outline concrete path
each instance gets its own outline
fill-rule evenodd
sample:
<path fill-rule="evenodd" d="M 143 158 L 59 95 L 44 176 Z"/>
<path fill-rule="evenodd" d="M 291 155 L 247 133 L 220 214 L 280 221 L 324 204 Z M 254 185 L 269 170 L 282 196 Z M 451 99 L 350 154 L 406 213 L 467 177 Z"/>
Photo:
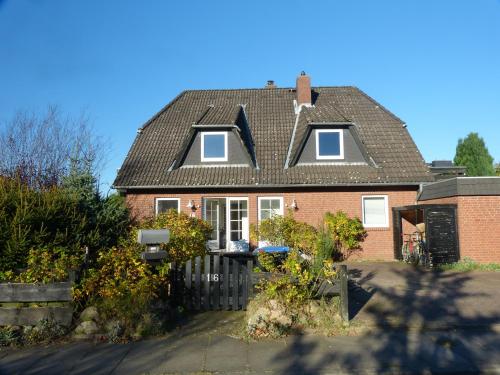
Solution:
<path fill-rule="evenodd" d="M 79 343 L 51 346 L 41 349 L 1 351 L 0 374 L 59 374 L 195 374 L 206 373 L 235 374 L 239 373 L 262 374 L 328 374 L 351 373 L 473 373 L 483 372 L 500 374 L 500 336 L 492 332 L 467 331 L 414 333 L 381 331 L 364 336 L 328 338 L 307 335 L 290 337 L 283 340 L 254 342 L 248 343 L 228 336 L 210 335 L 162 338 L 127 344 L 101 344 Z"/>

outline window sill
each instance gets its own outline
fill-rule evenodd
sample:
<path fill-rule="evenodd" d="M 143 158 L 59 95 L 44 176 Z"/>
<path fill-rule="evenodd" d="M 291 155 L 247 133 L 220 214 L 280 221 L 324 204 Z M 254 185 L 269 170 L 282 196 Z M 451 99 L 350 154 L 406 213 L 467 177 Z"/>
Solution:
<path fill-rule="evenodd" d="M 388 227 L 365 227 L 363 228 L 367 231 L 388 231 L 391 229 Z"/>

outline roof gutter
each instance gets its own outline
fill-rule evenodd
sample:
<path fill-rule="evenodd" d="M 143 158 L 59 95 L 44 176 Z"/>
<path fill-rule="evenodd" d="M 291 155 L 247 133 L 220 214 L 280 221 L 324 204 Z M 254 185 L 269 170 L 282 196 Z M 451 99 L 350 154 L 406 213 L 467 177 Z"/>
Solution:
<path fill-rule="evenodd" d="M 136 190 L 149 189 L 153 190 L 164 189 L 243 189 L 258 189 L 281 188 L 305 188 L 312 187 L 316 188 L 319 187 L 323 188 L 336 187 L 354 187 L 359 186 L 368 187 L 377 186 L 375 187 L 394 186 L 403 186 L 407 187 L 412 186 L 418 187 L 422 184 L 418 182 L 406 182 L 404 183 L 360 183 L 356 184 L 350 183 L 328 184 L 296 184 L 292 185 L 288 184 L 269 184 L 263 185 L 259 184 L 247 185 L 196 185 L 198 186 L 190 185 L 155 185 L 133 186 L 112 186 L 112 188 L 119 190 Z"/>

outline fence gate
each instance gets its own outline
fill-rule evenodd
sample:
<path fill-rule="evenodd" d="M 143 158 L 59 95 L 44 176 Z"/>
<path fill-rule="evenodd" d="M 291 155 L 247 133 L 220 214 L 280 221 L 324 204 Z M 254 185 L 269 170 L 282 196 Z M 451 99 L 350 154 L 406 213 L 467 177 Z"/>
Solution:
<path fill-rule="evenodd" d="M 173 264 L 172 273 L 172 293 L 177 303 L 182 303 L 190 310 L 245 310 L 253 289 L 252 277 L 253 259 L 246 257 L 233 257 L 214 255 L 207 255 L 203 258 L 199 256 L 187 262 L 184 267 L 177 267 Z"/>

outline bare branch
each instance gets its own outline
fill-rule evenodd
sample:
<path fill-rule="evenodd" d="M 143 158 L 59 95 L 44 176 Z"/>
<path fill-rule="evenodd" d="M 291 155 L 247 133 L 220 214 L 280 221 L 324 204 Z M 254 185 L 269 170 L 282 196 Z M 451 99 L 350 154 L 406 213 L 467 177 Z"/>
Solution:
<path fill-rule="evenodd" d="M 34 188 L 44 188 L 59 185 L 68 173 L 72 162 L 78 162 L 80 167 L 84 167 L 98 179 L 100 170 L 104 165 L 107 145 L 92 129 L 88 116 L 82 115 L 78 118 L 63 117 L 57 107 L 49 107 L 43 116 L 23 111 L 18 112 L 11 121 L 4 129 L 0 129 L 0 175 L 19 178 L 26 184 Z"/>

